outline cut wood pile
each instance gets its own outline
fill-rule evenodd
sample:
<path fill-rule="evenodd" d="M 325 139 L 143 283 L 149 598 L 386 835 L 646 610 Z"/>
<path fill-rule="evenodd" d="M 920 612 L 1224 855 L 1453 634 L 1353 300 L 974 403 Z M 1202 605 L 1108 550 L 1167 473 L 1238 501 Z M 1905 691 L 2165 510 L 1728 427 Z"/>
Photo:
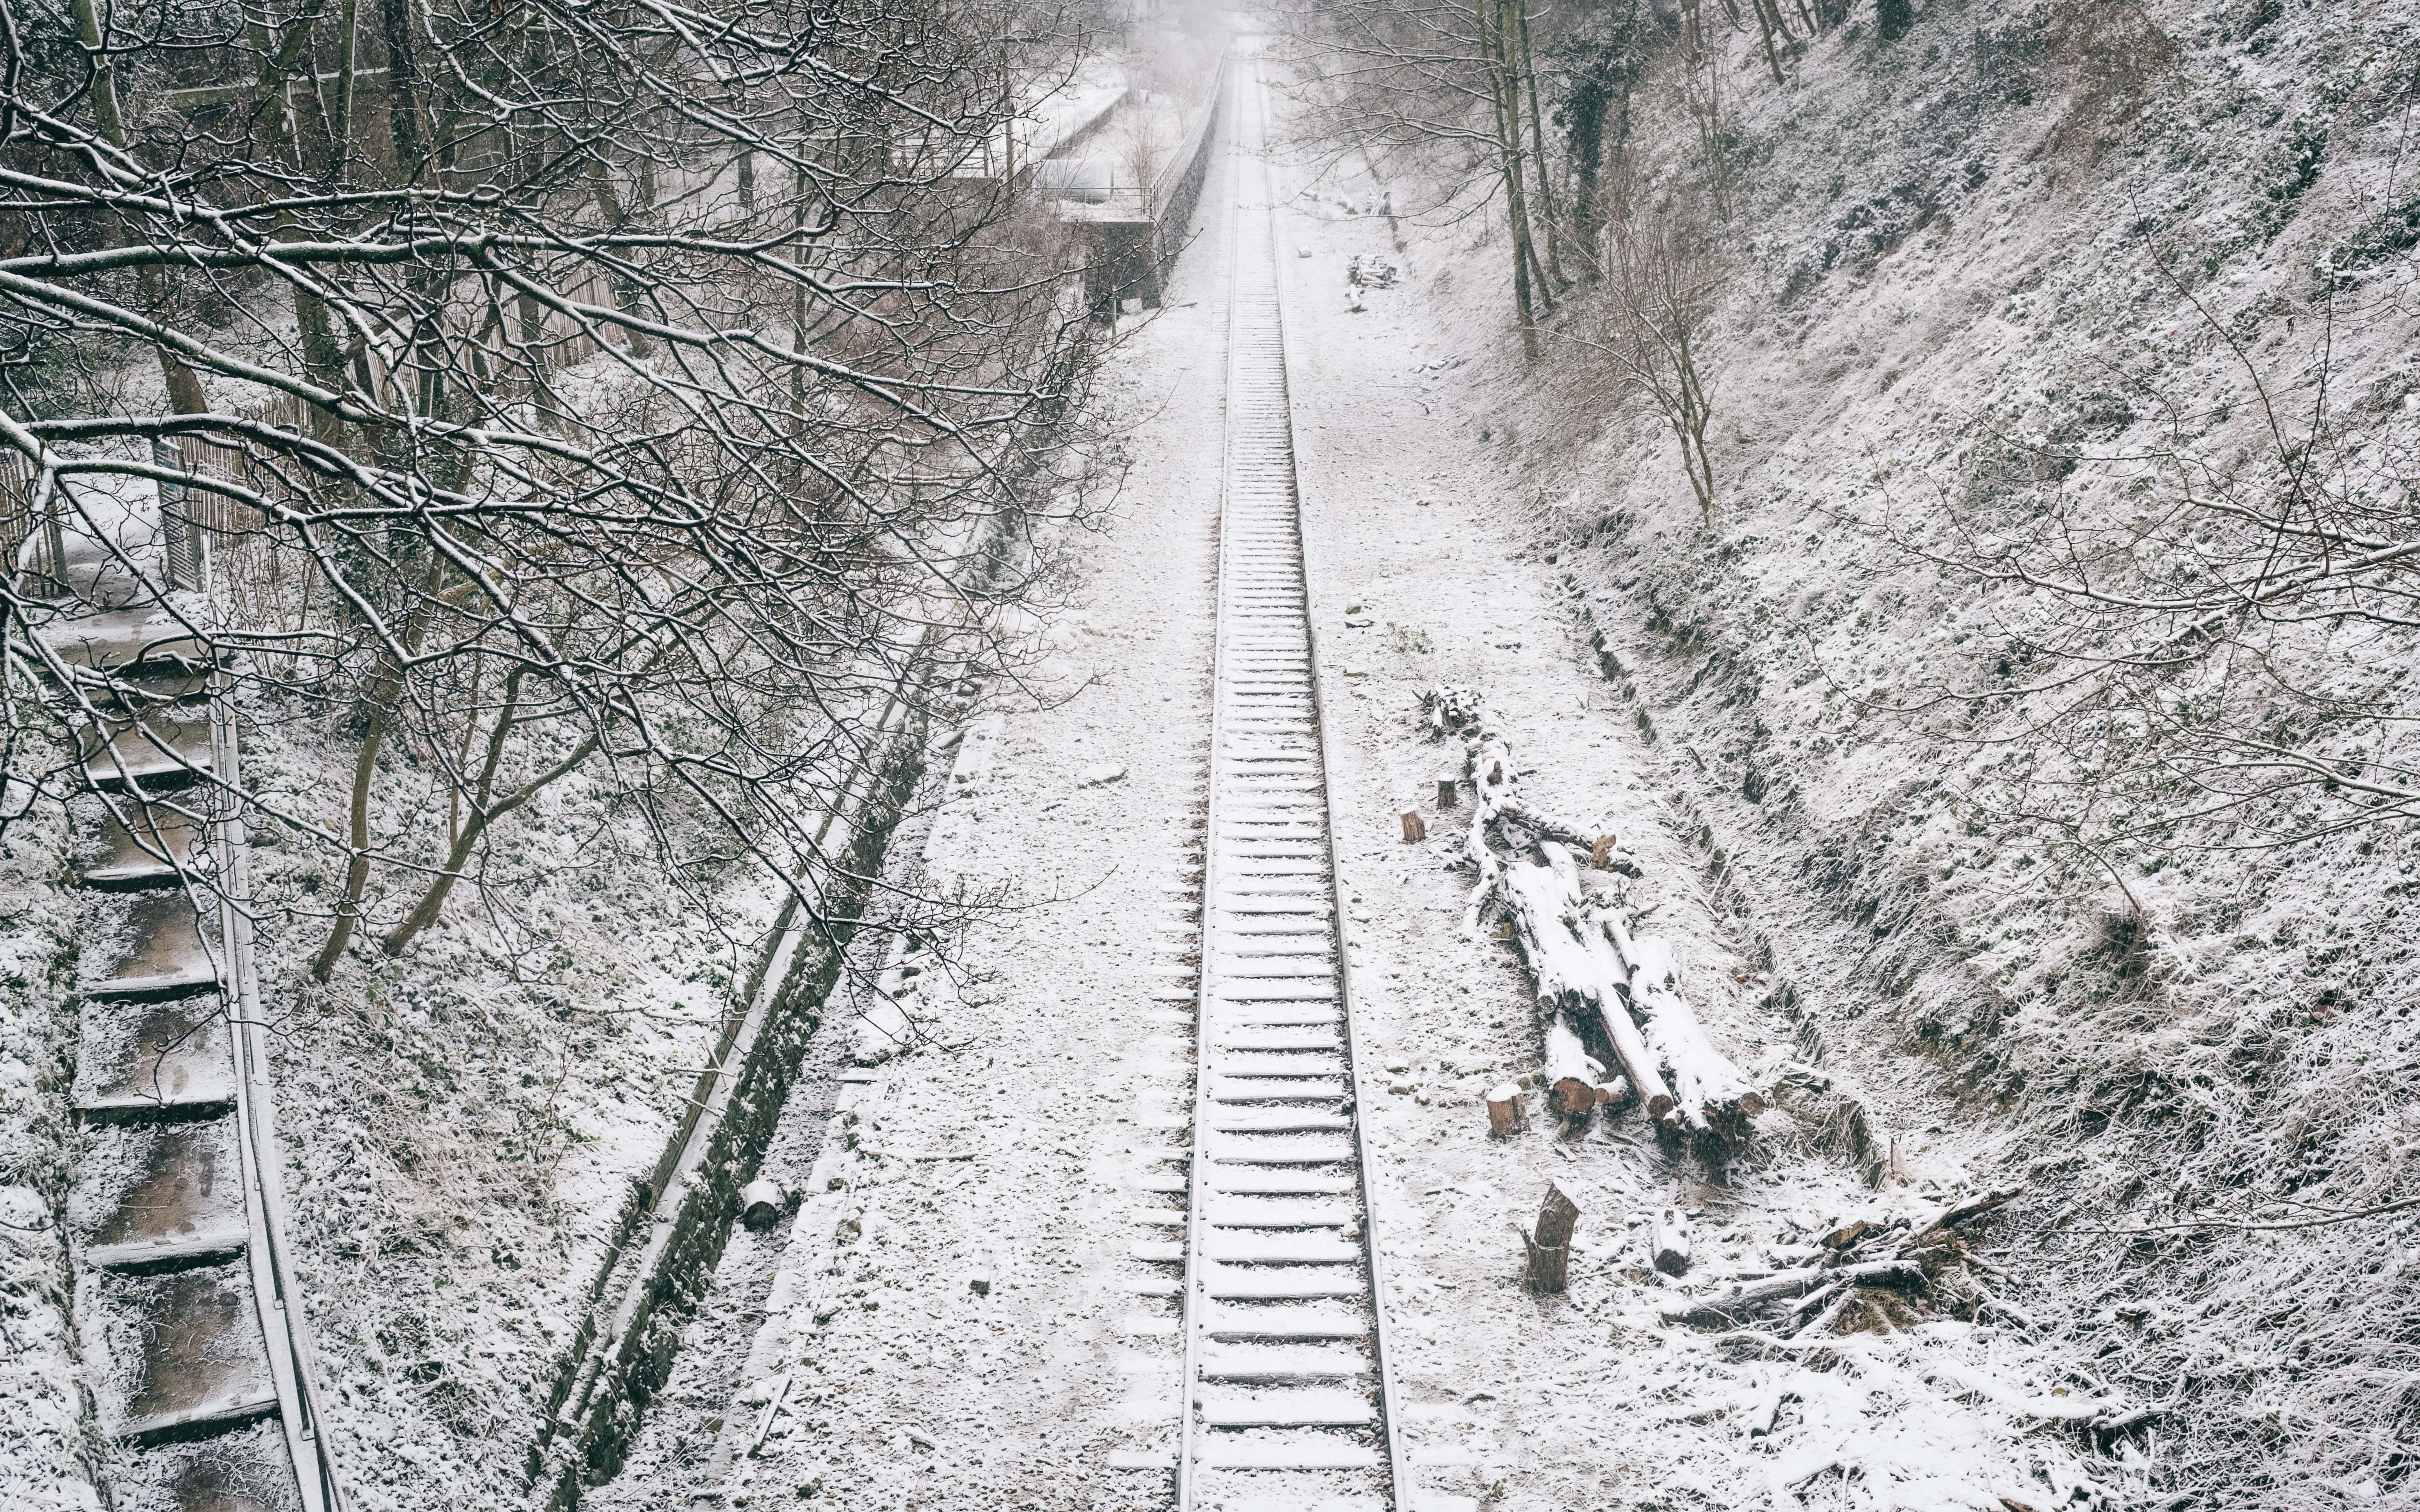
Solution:
<path fill-rule="evenodd" d="M 1504 918 L 1531 976 L 1541 1013 L 1551 1104 L 1567 1119 L 1584 1118 L 1597 1104 L 1639 1102 L 1661 1134 L 1740 1138 L 1763 1103 L 1739 1069 L 1714 1046 L 1683 995 L 1680 967 L 1666 941 L 1639 930 L 1637 917 L 1608 885 L 1613 875 L 1640 876 L 1641 870 L 1613 837 L 1543 812 L 1521 795 L 1508 740 L 1477 689 L 1444 685 L 1423 695 L 1433 731 L 1465 746 L 1465 777 L 1476 796 L 1464 856 L 1478 875 L 1466 907 L 1465 929 L 1476 938 L 1490 911 Z"/>

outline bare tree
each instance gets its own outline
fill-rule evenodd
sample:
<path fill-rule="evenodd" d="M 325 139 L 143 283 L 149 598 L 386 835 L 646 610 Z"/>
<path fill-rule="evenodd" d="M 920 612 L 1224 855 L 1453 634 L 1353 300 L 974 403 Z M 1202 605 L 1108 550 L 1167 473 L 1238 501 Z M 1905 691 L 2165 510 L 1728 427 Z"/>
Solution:
<path fill-rule="evenodd" d="M 1603 274 L 1601 245 L 1606 224 L 1626 222 L 1631 212 L 1632 146 L 1636 124 L 1634 100 L 1654 54 L 1655 28 L 1642 0 L 1606 0 L 1606 4 L 1580 10 L 1548 46 L 1555 69 L 1555 121 L 1562 129 L 1564 153 L 1571 179 L 1571 237 L 1584 279 L 1593 282 Z"/>
<path fill-rule="evenodd" d="M 1872 520 L 1900 548 L 1985 589 L 1999 610 L 1962 674 L 1910 692 L 1888 706 L 1933 720 L 1952 738 L 2010 752 L 1969 795 L 1983 813 L 2063 833 L 2119 876 L 2112 859 L 2184 848 L 2266 849 L 2420 814 L 2420 758 L 2411 748 L 2419 717 L 2404 674 L 2410 634 L 2420 627 L 2420 446 L 2405 409 L 2350 416 L 2334 386 L 2337 322 L 2381 314 L 2351 280 L 2321 291 L 2314 359 L 2295 371 L 2271 372 L 2172 274 L 2238 375 L 2230 402 L 2184 404 L 2112 370 L 2097 412 L 1993 435 L 1961 486 L 1941 488 L 1923 517 Z M 2091 445 L 2092 429 L 2130 430 L 2141 420 L 2158 432 L 2150 444 Z"/>
<path fill-rule="evenodd" d="M 1725 123 L 1722 89 L 1725 60 L 1721 40 L 1708 39 L 1702 0 L 1683 0 L 1676 91 L 1680 103 L 1695 130 L 1705 164 L 1707 193 L 1716 218 L 1730 220 L 1734 199 Z"/>
<path fill-rule="evenodd" d="M 899 689 L 918 700 L 937 671 L 999 661 L 998 617 L 1036 571 L 1032 525 L 1082 500 L 1076 431 L 1089 338 L 1064 275 L 1077 260 L 1054 223 L 1023 215 L 983 164 L 1012 115 L 1072 58 L 1062 44 L 985 40 L 1053 35 L 1050 14 L 1007 4 L 943 16 L 911 0 L 867 0 L 809 18 L 788 0 L 735 0 L 679 15 L 643 6 L 291 3 L 97 10 L 83 0 L 1 0 L 9 69 L 0 91 L 0 326 L 11 349 L 0 440 L 21 463 L 9 518 L 51 522 L 135 605 L 206 648 L 245 719 L 299 722 L 353 742 L 342 812 L 225 794 L 346 860 L 318 972 L 334 971 L 386 875 L 396 908 L 380 944 L 398 952 L 432 922 L 502 825 L 570 773 L 591 771 L 643 799 L 669 863 L 684 875 L 753 856 L 793 880 L 841 862 L 817 851 L 815 816 L 846 775 L 871 762 L 870 712 Z M 11 664 L 39 671 L 96 723 L 129 692 L 39 632 L 80 609 L 6 587 Z M 200 525 L 215 570 L 199 599 L 123 538 L 155 490 Z M 400 750 L 440 784 L 442 832 L 382 813 L 381 785 Z M 31 769 L 30 704 L 9 704 L 11 779 L 57 798 L 74 771 Z"/>
<path fill-rule="evenodd" d="M 1373 163 L 1408 163 L 1437 184 L 1438 201 L 1458 218 L 1502 200 L 1510 237 L 1515 319 L 1529 357 L 1542 351 L 1537 325 L 1565 280 L 1540 245 L 1531 199 L 1553 214 L 1528 12 L 1521 0 L 1468 0 L 1467 5 L 1412 0 L 1319 0 L 1290 15 L 1297 70 L 1304 76 L 1305 134 L 1339 156 L 1363 154 Z"/>
<path fill-rule="evenodd" d="M 1715 516 L 1715 479 L 1707 439 L 1714 412 L 1705 380 L 1705 345 L 1726 273 L 1707 228 L 1679 210 L 1664 209 L 1617 225 L 1609 241 L 1602 295 L 1589 305 L 1593 330 L 1560 329 L 1557 333 L 1604 364 L 1618 386 L 1652 408 L 1673 436 L 1701 518 L 1711 528 Z"/>

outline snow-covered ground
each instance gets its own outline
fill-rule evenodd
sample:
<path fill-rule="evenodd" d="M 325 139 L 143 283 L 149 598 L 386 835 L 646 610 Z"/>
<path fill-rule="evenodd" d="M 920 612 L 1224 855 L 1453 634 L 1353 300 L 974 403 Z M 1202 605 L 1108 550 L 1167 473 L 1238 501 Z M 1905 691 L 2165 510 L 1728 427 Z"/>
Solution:
<path fill-rule="evenodd" d="M 2090 923 L 2101 880 L 1954 829 L 1941 797 L 1945 753 L 1853 717 L 1810 666 L 1916 667 L 1954 604 L 1823 512 L 1962 468 L 1992 406 L 2061 389 L 2156 302 L 2129 257 L 2135 202 L 2220 230 L 2212 298 L 2290 365 L 2283 296 L 2337 224 L 2373 210 L 2351 166 L 2330 166 L 2268 253 L 2226 219 L 2279 131 L 2298 79 L 2355 68 L 2380 8 L 2149 7 L 2195 50 L 2146 147 L 2087 162 L 2055 141 L 2064 100 L 2032 63 L 2039 101 L 1973 94 L 1978 61 L 2027 24 L 2012 6 L 1940 4 L 1898 54 L 1854 25 L 1823 38 L 1771 94 L 1739 34 L 1742 130 L 1772 149 L 1743 190 L 1761 224 L 1714 350 L 1725 527 L 1701 533 L 1658 430 L 1520 368 L 1485 218 L 1397 240 L 1361 177 L 1288 182 L 1280 226 L 1312 592 L 1328 663 L 1338 844 L 1361 1028 L 1379 1074 L 1368 1121 L 1400 1376 L 1425 1486 L 1499 1508 L 2155 1505 L 2145 1466 L 2175 1439 L 2308 1468 L 2292 1505 L 2399 1504 L 2415 1230 L 2374 1227 L 2149 1247 L 2045 1233 L 2144 1201 L 2232 1198 L 2161 1162 L 2226 1154 L 2245 1190 L 2402 1191 L 2411 1170 L 2409 839 L 2147 874 L 2167 979 L 2135 999 L 2093 997 Z M 656 1508 L 721 1484 L 734 1504 L 1156 1509 L 1162 1482 L 1109 1464 L 1174 1422 L 1179 1383 L 1166 1342 L 1132 1330 L 1137 1150 L 1183 1103 L 1168 985 L 1186 975 L 1206 734 L 1230 169 L 1222 155 L 1164 309 L 1114 355 L 1101 392 L 1131 427 L 1128 496 L 1098 532 L 1034 702 L 1011 713 L 987 763 L 927 784 L 943 809 L 893 859 L 940 885 L 1011 895 L 948 947 L 936 1041 L 845 1081 L 848 1024 L 816 1044 L 767 1168 L 807 1198 L 797 1223 L 737 1236 L 624 1473 L 593 1505 Z M 762 899 L 724 900 L 726 929 L 679 911 L 595 792 L 572 782 L 540 814 L 520 911 L 450 921 L 406 962 L 280 996 L 290 1175 L 342 1450 L 364 1508 L 509 1504 L 520 1451 L 626 1184 L 658 1151 Z M 1658 1148 L 1635 1112 L 1490 1142 L 1479 1093 L 1536 1070 L 1541 1046 L 1524 974 L 1504 942 L 1461 934 L 1460 818 L 1434 803 L 1460 751 L 1424 736 L 1419 695 L 1440 682 L 1484 689 L 1543 807 L 1602 823 L 1643 865 L 1627 896 L 1678 949 L 1692 1004 L 1777 1105 L 1727 1165 Z M 12 830 L 0 1071 L 2 1501 L 85 1505 L 71 1353 L 43 1199 L 74 1144 L 57 1111 L 73 1035 L 50 839 Z M 1952 1193 L 2022 1182 L 2031 1194 L 1982 1255 L 1998 1318 L 1868 1304 L 1785 1341 L 1664 1323 L 1674 1299 L 1797 1262 L 1843 1224 L 1928 1212 Z M 1518 1237 L 1552 1180 L 1583 1210 L 1569 1293 L 1523 1294 Z M 2408 298 L 2349 353 L 2366 381 L 2408 378 Z M 255 872 L 303 902 L 333 887 L 324 865 L 264 838 Z M 1696 1266 L 1677 1280 L 1648 1263 L 1650 1219 L 1668 1207 L 1696 1227 Z M 318 753 L 261 746 L 254 773 L 303 794 L 333 781 Z M 1403 282 L 1347 310 L 1343 268 L 1374 254 L 1403 262 Z M 2171 1388 L 2201 1419 L 2102 1432 Z M 289 983 L 315 940 L 297 918 L 264 965 Z M 2349 165 L 2393 124 L 2379 115 L 2338 137 Z M 2147 357 L 2210 378 L 2208 347 Z M 1428 841 L 1400 839 L 1404 806 L 1427 813 Z"/>
<path fill-rule="evenodd" d="M 1425 1490 L 1482 1498 L 1486 1507 L 1872 1505 L 1936 1508 L 2058 1504 L 2093 1477 L 2073 1441 L 2038 1428 L 2108 1407 L 2098 1387 L 2013 1333 L 1907 1309 L 1864 1311 L 1785 1344 L 1724 1337 L 1659 1320 L 1677 1297 L 1791 1264 L 1842 1224 L 1925 1211 L 1985 1175 L 1990 1162 L 1917 1060 L 1900 1059 L 1872 1119 L 1900 1131 L 1904 1175 L 1877 1192 L 1817 1111 L 1766 1113 L 1751 1149 L 1723 1167 L 1658 1147 L 1635 1111 L 1567 1138 L 1541 1116 L 1516 1139 L 1489 1141 L 1481 1091 L 1537 1070 L 1539 1031 L 1509 946 L 1463 936 L 1458 815 L 1435 810 L 1435 779 L 1458 771 L 1460 752 L 1424 737 L 1419 693 L 1445 680 L 1483 687 L 1505 715 L 1528 790 L 1555 810 L 1600 818 L 1644 864 L 1630 895 L 1681 951 L 1692 998 L 1723 1045 L 1772 1085 L 1799 1051 L 1766 976 L 1745 963 L 1737 923 L 1702 884 L 1705 857 L 1664 796 L 1676 774 L 1598 673 L 1564 587 L 1490 474 L 1418 276 L 1349 314 L 1342 273 L 1350 256 L 1392 252 L 1385 220 L 1345 211 L 1370 186 L 1329 183 L 1289 201 L 1280 219 L 1312 587 L 1336 723 L 1328 732 L 1357 1011 L 1381 1093 L 1367 1120 L 1407 1427 Z M 959 988 L 943 1041 L 880 1066 L 847 1130 L 856 1146 L 815 1168 L 845 1192 L 782 1243 L 735 1246 L 668 1394 L 676 1403 L 638 1463 L 597 1504 L 652 1506 L 715 1485 L 699 1446 L 733 1422 L 764 1446 L 721 1485 L 735 1503 L 887 1508 L 946 1503 L 1038 1511 L 1158 1506 L 1165 1477 L 1109 1469 L 1110 1451 L 1159 1440 L 1175 1422 L 1179 1367 L 1165 1340 L 1131 1329 L 1135 1287 L 1159 1277 L 1131 1256 L 1142 1131 L 1183 1110 L 1181 999 L 1194 919 L 1186 873 L 1202 796 L 1230 170 L 1223 158 L 1202 198 L 1204 229 L 1160 313 L 1114 360 L 1109 386 L 1135 424 L 1129 498 L 1096 543 L 1049 672 L 1071 700 L 1010 715 L 989 775 L 958 790 L 922 853 L 935 881 L 1016 885 L 1028 906 L 986 918 L 952 948 Z M 1551 1180 L 1584 1210 L 1570 1291 L 1545 1301 L 1522 1292 L 1517 1237 Z M 1647 1221 L 1669 1206 L 1696 1226 L 1699 1264 L 1678 1282 L 1650 1265 Z M 778 1338 L 757 1335 L 766 1309 L 812 1293 Z M 1408 803 L 1429 812 L 1430 839 L 1406 845 L 1396 814 Z M 792 1123 L 825 1124 L 818 1099 L 792 1110 Z"/>
<path fill-rule="evenodd" d="M 54 812 L 12 825 L 0 847 L 0 1505 L 36 1509 L 97 1507 L 94 1444 L 88 1437 L 89 1396 L 80 1378 L 72 1328 L 64 1233 L 64 1195 L 73 1133 L 64 1113 L 67 1089 L 72 1078 L 78 1020 L 73 986 L 75 902 L 64 887 L 66 828 Z"/>

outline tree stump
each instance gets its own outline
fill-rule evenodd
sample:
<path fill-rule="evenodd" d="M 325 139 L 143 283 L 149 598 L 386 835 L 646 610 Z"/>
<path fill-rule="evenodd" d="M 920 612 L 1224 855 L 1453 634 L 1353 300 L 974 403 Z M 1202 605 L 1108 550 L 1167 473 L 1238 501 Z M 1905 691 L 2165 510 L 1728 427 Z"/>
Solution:
<path fill-rule="evenodd" d="M 769 1179 L 759 1178 L 746 1185 L 739 1195 L 740 1216 L 748 1227 L 759 1230 L 768 1228 L 780 1218 L 785 1205 L 784 1196 L 780 1187 Z"/>
<path fill-rule="evenodd" d="M 1441 810 L 1455 807 L 1458 802 L 1458 779 L 1448 777 L 1436 779 L 1435 784 L 1437 807 Z"/>
<path fill-rule="evenodd" d="M 1403 831 L 1403 838 L 1405 842 L 1417 842 L 1424 841 L 1426 835 L 1424 820 L 1417 809 L 1405 808 L 1399 814 Z"/>
<path fill-rule="evenodd" d="M 1485 1096 L 1491 1137 L 1501 1138 L 1508 1137 L 1521 1131 L 1525 1124 L 1520 1093 L 1517 1088 L 1510 1084 L 1503 1084 L 1490 1090 Z"/>
<path fill-rule="evenodd" d="M 1652 1263 L 1659 1272 L 1676 1277 L 1683 1275 L 1691 1264 L 1691 1234 L 1686 1222 L 1675 1209 L 1666 1208 L 1654 1227 Z"/>
<path fill-rule="evenodd" d="M 1559 1294 L 1565 1289 L 1570 1243 L 1580 1211 L 1558 1185 L 1550 1185 L 1532 1230 L 1524 1235 L 1528 1262 L 1523 1283 L 1525 1289 L 1537 1294 Z"/>

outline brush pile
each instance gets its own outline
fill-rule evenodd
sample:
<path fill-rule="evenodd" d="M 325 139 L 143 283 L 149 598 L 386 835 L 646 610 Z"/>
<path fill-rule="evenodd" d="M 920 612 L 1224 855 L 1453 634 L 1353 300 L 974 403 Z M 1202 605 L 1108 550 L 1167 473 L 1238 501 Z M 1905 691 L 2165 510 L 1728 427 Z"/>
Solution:
<path fill-rule="evenodd" d="M 1666 1323 L 1732 1324 L 1781 1302 L 1791 1303 L 1773 1333 L 1784 1338 L 1804 1331 L 1825 1332 L 1830 1319 L 1854 1300 L 1860 1288 L 1919 1287 L 1947 1271 L 1982 1265 L 1968 1250 L 1962 1229 L 2019 1196 L 2015 1189 L 1990 1191 L 1958 1198 L 1926 1220 L 1854 1220 L 1822 1237 L 1817 1247 L 1823 1253 L 1810 1264 L 1768 1274 L 1739 1278 L 1714 1292 L 1693 1298 L 1662 1313 Z M 1962 1275 L 1960 1290 L 1974 1296 L 1976 1311 L 1993 1310 L 2023 1327 L 2031 1321 L 1986 1291 L 1979 1281 Z"/>

